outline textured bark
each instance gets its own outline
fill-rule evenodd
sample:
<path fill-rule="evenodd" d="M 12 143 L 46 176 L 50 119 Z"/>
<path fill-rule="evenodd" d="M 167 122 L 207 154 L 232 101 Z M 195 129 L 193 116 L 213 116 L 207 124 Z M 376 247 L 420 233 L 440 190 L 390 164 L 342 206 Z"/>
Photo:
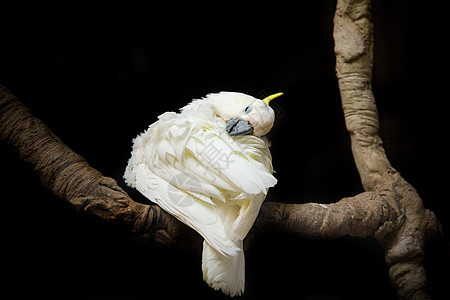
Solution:
<path fill-rule="evenodd" d="M 379 133 L 379 123 L 376 105 L 371 89 L 373 42 L 370 1 L 339 0 L 337 4 L 334 33 L 336 60 L 336 68 L 346 125 L 351 137 L 352 150 L 365 192 L 328 205 L 313 203 L 302 204 L 264 203 L 247 240 L 255 241 L 269 232 L 281 232 L 294 234 L 309 238 L 330 239 L 348 235 L 359 237 L 374 236 L 386 251 L 385 259 L 390 268 L 389 275 L 401 299 L 426 299 L 426 277 L 422 263 L 425 239 L 432 235 L 441 234 L 440 226 L 434 214 L 423 207 L 422 200 L 414 189 L 390 164 L 386 156 Z M 201 249 L 201 239 L 198 234 L 155 205 L 145 205 L 134 202 L 117 184 L 115 180 L 104 176 L 68 147 L 41 121 L 32 115 L 10 91 L 0 85 L 0 139 L 12 146 L 23 160 L 31 165 L 44 186 L 55 195 L 67 201 L 79 212 L 107 224 L 117 226 L 121 231 L 142 242 L 150 242 L 166 246 L 175 246 L 185 249 Z"/>
<path fill-rule="evenodd" d="M 392 282 L 396 288 L 400 298 L 411 299 L 423 299 L 428 297 L 425 291 L 426 283 L 425 271 L 422 265 L 424 242 L 427 234 L 439 232 L 439 225 L 434 214 L 428 210 L 424 209 L 422 201 L 415 189 L 392 167 L 386 156 L 379 133 L 379 119 L 374 97 L 371 90 L 372 69 L 373 61 L 373 26 L 371 22 L 371 0 L 338 0 L 334 21 L 334 31 L 336 62 L 336 71 L 340 90 L 346 125 L 351 137 L 352 152 L 359 172 L 364 189 L 369 192 L 373 192 L 385 198 L 395 210 L 398 216 L 394 222 L 387 222 L 374 235 L 386 251 L 386 261 L 390 268 L 389 274 Z"/>
<path fill-rule="evenodd" d="M 157 205 L 149 206 L 135 202 L 119 187 L 114 179 L 104 176 L 88 164 L 84 158 L 74 152 L 61 141 L 42 121 L 32 115 L 28 109 L 7 89 L 0 86 L 0 140 L 4 140 L 14 148 L 22 160 L 31 165 L 44 186 L 55 195 L 67 201 L 78 211 L 110 225 L 116 226 L 135 237 L 154 240 L 163 244 L 171 244 L 184 239 L 178 239 L 178 235 L 183 235 L 188 230 L 186 226 L 182 226 L 177 220 L 163 211 Z"/>

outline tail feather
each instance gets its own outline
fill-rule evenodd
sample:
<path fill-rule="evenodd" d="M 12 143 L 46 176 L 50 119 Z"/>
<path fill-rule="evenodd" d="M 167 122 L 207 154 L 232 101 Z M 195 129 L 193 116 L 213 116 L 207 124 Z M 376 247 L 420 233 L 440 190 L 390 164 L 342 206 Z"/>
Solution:
<path fill-rule="evenodd" d="M 227 295 L 232 296 L 240 295 L 244 292 L 245 278 L 245 265 L 243 247 L 243 243 L 241 240 L 235 243 L 238 248 L 240 249 L 235 256 L 225 256 L 221 254 L 213 248 L 204 240 L 203 246 L 202 261 L 203 278 L 209 286 L 217 290 L 220 290 Z"/>

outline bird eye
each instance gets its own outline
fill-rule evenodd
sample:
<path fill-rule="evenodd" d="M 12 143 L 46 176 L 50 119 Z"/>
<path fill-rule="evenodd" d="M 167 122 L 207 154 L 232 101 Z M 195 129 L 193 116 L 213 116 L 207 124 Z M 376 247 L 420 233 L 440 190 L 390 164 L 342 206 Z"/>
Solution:
<path fill-rule="evenodd" d="M 247 106 L 244 110 L 245 113 L 247 113 L 251 111 L 251 107 L 249 106 Z"/>

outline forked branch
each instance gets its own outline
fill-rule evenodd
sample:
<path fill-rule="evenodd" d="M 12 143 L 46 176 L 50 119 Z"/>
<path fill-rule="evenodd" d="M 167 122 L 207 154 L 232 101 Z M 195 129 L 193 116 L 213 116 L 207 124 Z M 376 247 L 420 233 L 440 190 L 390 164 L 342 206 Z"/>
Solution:
<path fill-rule="evenodd" d="M 425 291 L 426 283 L 426 277 L 422 263 L 425 237 L 429 234 L 440 232 L 440 226 L 435 216 L 431 211 L 424 209 L 422 201 L 415 189 L 392 167 L 386 156 L 379 133 L 379 119 L 374 97 L 371 88 L 373 57 L 373 25 L 371 21 L 371 0 L 338 0 L 334 21 L 334 31 L 336 62 L 336 71 L 340 90 L 346 125 L 351 137 L 352 152 L 359 172 L 364 189 L 384 197 L 396 210 L 398 217 L 394 223 L 388 223 L 383 225 L 375 236 L 386 251 L 386 261 L 390 267 L 389 275 L 401 298 L 412 299 L 423 299 L 428 297 Z"/>

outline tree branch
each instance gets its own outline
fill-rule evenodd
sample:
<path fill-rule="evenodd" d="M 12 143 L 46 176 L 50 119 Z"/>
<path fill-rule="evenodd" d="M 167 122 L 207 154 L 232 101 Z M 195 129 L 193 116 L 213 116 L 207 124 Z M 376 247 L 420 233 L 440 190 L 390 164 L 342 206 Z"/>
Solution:
<path fill-rule="evenodd" d="M 390 277 L 397 290 L 399 296 L 408 299 L 423 299 L 428 297 L 425 291 L 426 283 L 426 278 L 422 263 L 424 244 L 426 236 L 440 231 L 440 226 L 435 216 L 431 211 L 424 209 L 422 201 L 415 189 L 392 167 L 385 153 L 379 133 L 379 119 L 374 97 L 371 88 L 373 57 L 373 25 L 371 21 L 371 0 L 338 0 L 334 21 L 334 31 L 336 62 L 336 71 L 340 90 L 346 125 L 350 134 L 353 155 L 365 190 L 375 192 L 381 195 L 390 194 L 386 198 L 399 215 L 397 222 L 385 232 L 381 230 L 375 235 L 386 251 L 386 261 L 390 266 Z"/>
<path fill-rule="evenodd" d="M 88 164 L 84 158 L 74 152 L 61 141 L 42 121 L 32 115 L 12 93 L 4 87 L 0 87 L 0 140 L 4 140 L 16 150 L 22 160 L 31 165 L 42 183 L 48 190 L 57 196 L 69 202 L 77 211 L 99 220 L 107 224 L 119 227 L 123 231 L 135 237 L 142 235 L 156 240 L 161 243 L 166 244 L 173 242 L 168 237 L 174 238 L 178 235 L 174 232 L 184 232 L 176 219 L 162 211 L 158 206 L 149 206 L 135 202 L 119 187 L 114 179 L 104 176 Z"/>
<path fill-rule="evenodd" d="M 115 180 L 104 176 L 92 167 L 79 155 L 75 153 L 68 147 L 41 121 L 32 115 L 12 93 L 4 87 L 0 87 L 0 139 L 5 141 L 13 147 L 24 161 L 31 165 L 44 186 L 55 195 L 67 201 L 79 212 L 99 220 L 104 223 L 116 226 L 133 237 L 144 242 L 153 242 L 168 246 L 177 245 L 183 248 L 200 247 L 199 235 L 155 205 L 145 205 L 134 202 L 117 184 Z M 397 215 L 396 211 L 383 196 L 369 192 L 352 197 L 342 199 L 338 203 L 326 205 L 313 203 L 302 204 L 264 203 L 253 229 L 249 235 L 249 239 L 263 236 L 265 232 L 272 231 L 291 233 L 306 237 L 317 238 L 335 238 L 349 234 L 355 236 L 366 236 L 374 234 L 381 225 L 388 221 L 395 221 Z"/>
<path fill-rule="evenodd" d="M 395 209 L 391 207 L 387 201 L 377 194 L 369 192 L 365 192 L 353 197 L 345 198 L 334 204 L 320 204 L 316 203 L 296 204 L 289 204 L 270 202 L 264 203 L 259 215 L 252 229 L 253 233 L 262 235 L 269 230 L 293 234 L 308 238 L 323 239 L 332 239 L 341 237 L 347 235 L 358 237 L 362 237 L 371 236 L 375 234 L 382 224 L 396 220 L 397 216 Z"/>

